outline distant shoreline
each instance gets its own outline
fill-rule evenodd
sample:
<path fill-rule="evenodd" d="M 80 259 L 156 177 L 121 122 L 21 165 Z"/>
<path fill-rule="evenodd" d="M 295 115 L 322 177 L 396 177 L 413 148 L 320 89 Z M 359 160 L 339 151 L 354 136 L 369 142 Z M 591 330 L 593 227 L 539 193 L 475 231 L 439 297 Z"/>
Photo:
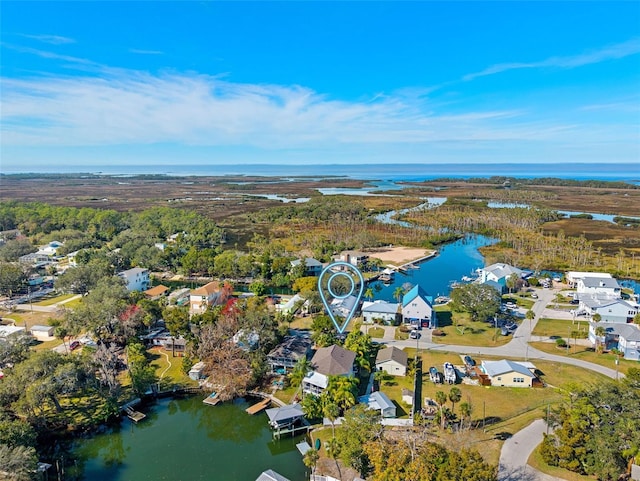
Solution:
<path fill-rule="evenodd" d="M 68 166 L 54 165 L 27 167 L 21 166 L 14 168 L 3 166 L 2 176 L 37 176 L 76 177 L 80 176 L 103 177 L 134 177 L 143 176 L 169 178 L 200 177 L 227 177 L 236 176 L 292 178 L 344 178 L 364 180 L 414 181 L 419 180 L 431 180 L 445 177 L 461 179 L 476 177 L 491 177 L 496 176 L 528 179 L 550 177 L 565 179 L 640 182 L 640 167 L 634 163 L 621 163 L 597 164 L 576 162 L 559 164 L 511 164 L 497 163 L 475 164 L 346 164 L 308 165 L 264 164 L 224 165 L 177 164 L 157 165 L 96 165 L 88 172 L 87 166 Z"/>

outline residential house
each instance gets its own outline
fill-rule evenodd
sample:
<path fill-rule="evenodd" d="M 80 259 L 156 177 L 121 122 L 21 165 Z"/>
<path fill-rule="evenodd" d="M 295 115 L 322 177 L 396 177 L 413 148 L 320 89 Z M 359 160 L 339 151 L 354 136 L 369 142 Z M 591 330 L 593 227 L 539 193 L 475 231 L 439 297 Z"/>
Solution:
<path fill-rule="evenodd" d="M 303 380 L 302 387 L 304 392 L 317 395 L 321 394 L 328 385 L 328 380 L 329 376 L 352 376 L 355 374 L 354 365 L 356 354 L 352 351 L 343 348 L 337 345 L 334 345 L 318 349 L 311 361 L 312 366 L 314 370 L 307 375 Z"/>
<path fill-rule="evenodd" d="M 181 337 L 176 338 L 172 337 L 168 337 L 170 338 L 166 339 L 163 346 L 165 350 L 171 351 L 173 356 L 183 356 L 186 346 L 186 340 Z"/>
<path fill-rule="evenodd" d="M 25 327 L 16 326 L 12 325 L 0 325 L 0 340 L 9 336 L 16 333 L 20 332 L 24 333 L 26 332 Z"/>
<path fill-rule="evenodd" d="M 396 303 L 392 303 L 380 300 L 373 301 L 375 302 L 364 301 L 362 307 L 361 312 L 365 323 L 372 323 L 376 321 L 380 321 L 388 325 L 396 325 L 400 320 L 400 304 Z"/>
<path fill-rule="evenodd" d="M 575 288 L 579 279 L 582 279 L 590 277 L 601 278 L 612 278 L 611 274 L 606 273 L 594 272 L 569 271 L 565 274 L 565 278 L 566 282 L 570 287 Z"/>
<path fill-rule="evenodd" d="M 190 307 L 189 311 L 191 315 L 204 313 L 209 307 L 216 305 L 220 305 L 227 301 L 228 295 L 225 289 L 216 281 L 212 281 L 201 287 L 191 291 L 189 301 Z"/>
<path fill-rule="evenodd" d="M 253 351 L 258 347 L 260 338 L 259 333 L 254 330 L 248 332 L 241 328 L 232 338 L 234 344 L 241 349 L 247 351 Z"/>
<path fill-rule="evenodd" d="M 36 265 L 40 264 L 42 265 L 52 262 L 49 256 L 45 254 L 38 251 L 38 252 L 27 254 L 20 256 L 18 260 L 20 264 L 32 265 Z"/>
<path fill-rule="evenodd" d="M 580 298 L 579 306 L 577 312 L 586 314 L 592 318 L 598 313 L 600 316 L 600 322 L 609 323 L 631 323 L 635 315 L 638 313 L 639 307 L 635 302 L 622 300 L 615 298 L 596 298 L 589 296 Z"/>
<path fill-rule="evenodd" d="M 362 252 L 356 251 L 343 251 L 339 256 L 338 260 L 348 263 L 354 266 L 359 267 L 367 263 L 369 259 L 369 255 Z"/>
<path fill-rule="evenodd" d="M 481 370 L 489 377 L 492 386 L 517 387 L 532 387 L 536 377 L 533 372 L 536 368 L 529 363 L 522 363 L 509 360 L 501 360 L 499 361 L 482 361 Z"/>
<path fill-rule="evenodd" d="M 276 309 L 284 314 L 295 314 L 304 303 L 305 301 L 303 297 L 298 294 L 296 294 L 284 303 L 276 305 Z"/>
<path fill-rule="evenodd" d="M 601 323 L 590 322 L 588 338 L 595 345 L 604 345 L 605 349 L 618 349 L 622 354 L 624 359 L 633 360 L 640 360 L 640 328 L 634 324 L 610 323 L 603 325 L 602 321 Z M 598 327 L 602 327 L 606 330 L 604 336 L 596 336 L 596 330 Z"/>
<path fill-rule="evenodd" d="M 272 372 L 284 374 L 289 370 L 291 370 L 301 358 L 306 358 L 310 355 L 312 343 L 309 337 L 301 336 L 286 336 L 283 341 L 270 352 L 267 357 L 267 361 L 271 368 Z"/>
<path fill-rule="evenodd" d="M 155 300 L 160 298 L 164 296 L 168 293 L 169 289 L 169 288 L 163 285 L 158 285 L 144 291 L 145 296 L 150 299 Z"/>
<path fill-rule="evenodd" d="M 54 337 L 54 327 L 46 325 L 33 325 L 30 330 L 31 335 L 36 339 L 40 341 L 51 341 Z"/>
<path fill-rule="evenodd" d="M 319 261 L 313 258 L 304 258 L 304 276 L 320 276 L 323 268 L 323 264 Z M 294 260 L 290 262 L 293 269 L 298 266 L 303 262 L 299 259 Z"/>
<path fill-rule="evenodd" d="M 427 295 L 425 291 L 417 284 L 403 296 L 402 305 L 402 319 L 405 324 L 411 324 L 418 328 L 424 327 L 433 328 L 437 328 L 437 315 L 433 307 L 433 301 L 432 297 Z"/>
<path fill-rule="evenodd" d="M 168 301 L 170 305 L 176 305 L 181 306 L 189 302 L 190 289 L 186 288 L 182 288 L 172 292 L 168 296 Z"/>
<path fill-rule="evenodd" d="M 504 263 L 495 263 L 480 270 L 479 275 L 479 283 L 488 284 L 502 292 L 507 289 L 507 281 L 514 273 L 518 279 L 525 279 L 530 273 Z"/>
<path fill-rule="evenodd" d="M 616 279 L 611 277 L 586 277 L 577 279 L 576 288 L 578 299 L 589 297 L 597 299 L 617 299 L 621 298 L 621 288 Z"/>
<path fill-rule="evenodd" d="M 339 316 L 346 319 L 352 312 L 356 312 L 358 308 L 359 299 L 356 295 L 352 295 L 342 298 L 334 298 L 331 302 L 330 308 L 334 315 L 335 316 Z"/>
<path fill-rule="evenodd" d="M 367 405 L 369 409 L 379 411 L 382 418 L 396 418 L 396 405 L 389 399 L 387 395 L 382 392 L 377 391 L 370 394 L 357 398 L 359 402 Z"/>
<path fill-rule="evenodd" d="M 126 288 L 130 291 L 144 291 L 150 288 L 150 277 L 149 270 L 144 268 L 137 267 L 117 273 L 117 275 L 125 281 Z"/>
<path fill-rule="evenodd" d="M 380 371 L 384 371 L 391 375 L 398 376 L 405 376 L 406 374 L 408 363 L 408 356 L 406 352 L 394 346 L 388 347 L 378 351 L 376 358 L 375 365 L 376 370 Z"/>

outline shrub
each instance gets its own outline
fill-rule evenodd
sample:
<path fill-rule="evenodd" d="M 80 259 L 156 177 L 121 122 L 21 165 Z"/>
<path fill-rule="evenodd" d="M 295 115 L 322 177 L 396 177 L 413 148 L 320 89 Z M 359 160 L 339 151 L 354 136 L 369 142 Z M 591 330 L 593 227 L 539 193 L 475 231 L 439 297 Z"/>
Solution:
<path fill-rule="evenodd" d="M 439 329 L 434 329 L 432 332 L 432 336 L 445 336 L 445 332 Z"/>
<path fill-rule="evenodd" d="M 557 338 L 555 342 L 556 342 L 556 346 L 562 348 L 566 347 L 567 345 L 566 341 L 562 338 Z"/>

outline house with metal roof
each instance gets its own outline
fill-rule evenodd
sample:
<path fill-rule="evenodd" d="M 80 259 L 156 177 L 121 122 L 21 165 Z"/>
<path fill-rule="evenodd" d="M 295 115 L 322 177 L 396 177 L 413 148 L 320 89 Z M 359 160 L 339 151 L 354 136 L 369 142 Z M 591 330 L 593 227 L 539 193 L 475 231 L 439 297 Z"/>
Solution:
<path fill-rule="evenodd" d="M 319 276 L 321 273 L 323 268 L 323 264 L 319 261 L 313 258 L 304 258 L 304 276 Z M 300 259 L 294 259 L 291 263 L 292 268 L 298 267 L 303 261 Z"/>
<path fill-rule="evenodd" d="M 576 290 L 579 299 L 590 297 L 597 299 L 617 299 L 621 298 L 621 287 L 615 278 L 609 277 L 586 277 L 577 279 Z"/>
<path fill-rule="evenodd" d="M 289 479 L 270 469 L 269 470 L 263 471 L 256 479 L 256 481 L 290 481 Z"/>
<path fill-rule="evenodd" d="M 384 371 L 391 375 L 400 376 L 405 376 L 406 374 L 408 363 L 408 356 L 406 352 L 394 346 L 391 346 L 378 351 L 375 363 L 376 370 L 380 371 Z"/>
<path fill-rule="evenodd" d="M 370 409 L 379 411 L 382 418 L 396 418 L 396 405 L 389 399 L 387 395 L 379 391 L 377 391 L 370 394 L 358 398 L 359 402 L 367 405 Z"/>
<path fill-rule="evenodd" d="M 532 387 L 534 381 L 536 377 L 533 373 L 534 367 L 530 364 L 526 366 L 524 364 L 509 360 L 504 359 L 499 361 L 482 361 L 481 370 L 489 377 L 492 386 L 521 387 Z"/>
<path fill-rule="evenodd" d="M 597 323 L 590 321 L 588 338 L 595 346 L 599 343 L 607 349 L 616 349 L 622 352 L 624 359 L 633 360 L 640 360 L 640 328 L 634 324 L 614 323 L 609 323 L 605 325 L 601 322 Z M 599 326 L 604 327 L 605 331 L 604 336 L 596 336 L 596 330 Z"/>
<path fill-rule="evenodd" d="M 437 315 L 433 307 L 433 298 L 426 293 L 419 285 L 416 285 L 403 296 L 402 303 L 402 318 L 404 323 L 413 325 L 419 328 L 424 327 L 433 328 L 437 328 Z"/>
<path fill-rule="evenodd" d="M 611 323 L 631 323 L 634 317 L 639 311 L 639 306 L 635 302 L 614 298 L 598 298 L 588 296 L 580 298 L 578 311 L 593 317 L 596 313 L 600 315 L 600 322 Z"/>
<path fill-rule="evenodd" d="M 483 268 L 479 272 L 479 282 L 488 284 L 495 288 L 499 286 L 501 291 L 505 290 L 507 287 L 507 279 L 515 274 L 518 279 L 525 279 L 531 272 L 525 271 L 505 263 L 496 263 Z"/>
<path fill-rule="evenodd" d="M 372 323 L 376 321 L 380 321 L 388 325 L 395 325 L 400 319 L 400 315 L 399 310 L 400 304 L 387 302 L 382 300 L 377 300 L 373 302 L 364 301 L 361 310 L 362 315 L 365 323 Z"/>
<path fill-rule="evenodd" d="M 284 428 L 293 424 L 304 417 L 304 413 L 300 404 L 287 405 L 282 407 L 266 409 L 266 413 L 269 419 L 269 423 L 272 428 L 277 429 Z"/>

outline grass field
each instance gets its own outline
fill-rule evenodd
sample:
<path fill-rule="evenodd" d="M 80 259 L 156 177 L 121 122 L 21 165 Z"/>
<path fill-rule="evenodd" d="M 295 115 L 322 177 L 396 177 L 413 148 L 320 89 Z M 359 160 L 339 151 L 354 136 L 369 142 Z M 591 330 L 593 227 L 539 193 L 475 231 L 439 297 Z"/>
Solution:
<path fill-rule="evenodd" d="M 47 298 L 34 304 L 34 305 L 39 306 L 50 306 L 66 300 L 71 298 L 76 294 L 62 294 L 64 295 L 54 296 L 56 297 Z"/>
<path fill-rule="evenodd" d="M 482 346 L 493 347 L 505 345 L 511 340 L 511 336 L 502 336 L 499 329 L 495 329 L 492 325 L 486 322 L 475 322 L 470 320 L 470 316 L 466 313 L 451 312 L 447 306 L 441 307 L 436 309 L 437 313 L 439 330 L 443 331 L 445 336 L 432 336 L 432 342 L 440 344 L 449 344 L 471 346 Z"/>
<path fill-rule="evenodd" d="M 378 338 L 380 339 L 384 337 L 384 333 L 385 333 L 384 329 L 379 327 L 373 327 L 368 329 L 367 328 L 367 333 L 373 338 Z"/>
<path fill-rule="evenodd" d="M 27 330 L 36 325 L 49 325 L 49 319 L 55 318 L 56 314 L 54 313 L 43 312 L 17 311 L 13 312 L 7 311 L 0 311 L 0 316 L 4 319 L 10 319 L 14 320 L 17 326 L 26 326 Z"/>
<path fill-rule="evenodd" d="M 589 324 L 585 321 L 576 321 L 556 319 L 542 318 L 537 321 L 536 326 L 531 335 L 538 336 L 544 336 L 548 337 L 555 336 L 566 338 L 573 331 L 581 331 L 588 332 Z"/>
<path fill-rule="evenodd" d="M 156 375 L 159 380 L 161 388 L 166 389 L 177 385 L 186 386 L 198 386 L 197 381 L 194 381 L 182 372 L 182 357 L 172 357 L 172 354 L 160 348 L 151 348 L 148 352 L 151 359 L 151 364 L 156 368 Z"/>
<path fill-rule="evenodd" d="M 600 354 L 596 353 L 593 348 L 578 345 L 578 346 L 571 345 L 568 354 L 566 349 L 558 349 L 555 344 L 542 342 L 529 343 L 533 347 L 544 352 L 578 359 L 600 365 L 612 369 L 616 369 L 615 361 L 618 356 L 609 352 Z M 640 362 L 636 361 L 626 360 L 620 357 L 618 360 L 619 363 L 618 368 L 623 375 L 630 367 L 640 368 Z"/>

